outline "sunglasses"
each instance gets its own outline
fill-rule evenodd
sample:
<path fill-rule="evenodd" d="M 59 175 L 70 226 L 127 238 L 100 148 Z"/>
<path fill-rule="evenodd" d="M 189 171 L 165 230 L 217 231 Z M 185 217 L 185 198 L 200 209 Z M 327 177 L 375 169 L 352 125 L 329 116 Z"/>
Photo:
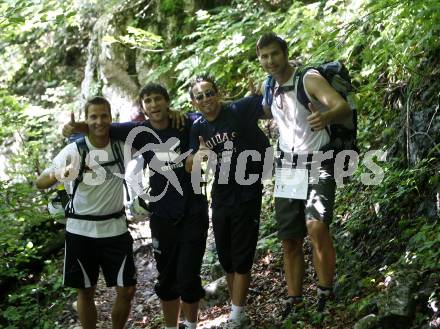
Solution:
<path fill-rule="evenodd" d="M 198 102 L 202 101 L 205 97 L 206 98 L 212 97 L 216 95 L 216 92 L 212 89 L 205 92 L 201 93 L 194 95 L 194 99 Z"/>

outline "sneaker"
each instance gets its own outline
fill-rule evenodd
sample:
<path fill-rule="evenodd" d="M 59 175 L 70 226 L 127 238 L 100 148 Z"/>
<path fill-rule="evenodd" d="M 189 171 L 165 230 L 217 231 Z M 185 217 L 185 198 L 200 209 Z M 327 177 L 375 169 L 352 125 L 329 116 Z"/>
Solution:
<path fill-rule="evenodd" d="M 251 328 L 251 323 L 250 319 L 248 315 L 244 314 L 241 318 L 237 320 L 233 320 L 231 319 L 227 320 L 222 328 L 225 329 L 246 329 Z"/>
<path fill-rule="evenodd" d="M 316 309 L 318 313 L 324 313 L 326 309 L 327 302 L 334 299 L 334 295 L 331 289 L 326 288 L 322 288 L 318 286 L 317 290 L 318 296 L 317 304 L 316 305 Z"/>
<path fill-rule="evenodd" d="M 188 322 L 184 321 L 185 322 L 180 322 L 178 326 L 178 329 L 186 329 L 190 328 L 190 324 L 189 326 Z"/>
<path fill-rule="evenodd" d="M 283 311 L 281 315 L 281 319 L 284 320 L 288 317 L 294 317 L 299 314 L 304 312 L 305 308 L 305 304 L 302 296 L 289 296 L 284 302 L 285 305 Z"/>

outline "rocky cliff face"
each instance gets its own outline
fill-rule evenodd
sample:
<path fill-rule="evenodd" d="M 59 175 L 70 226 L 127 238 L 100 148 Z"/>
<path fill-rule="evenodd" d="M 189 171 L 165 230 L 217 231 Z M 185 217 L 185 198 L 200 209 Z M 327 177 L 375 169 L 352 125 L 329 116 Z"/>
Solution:
<path fill-rule="evenodd" d="M 146 49 L 139 47 L 130 47 L 129 42 L 114 42 L 126 40 L 128 27 L 141 28 L 160 37 L 164 47 L 172 47 L 176 42 L 176 31 L 191 33 L 193 26 L 193 18 L 197 10 L 212 8 L 216 6 L 229 4 L 230 1 L 182 0 L 178 1 L 127 1 L 116 7 L 110 11 L 99 16 L 93 26 L 90 33 L 90 39 L 87 50 L 87 59 L 81 89 L 79 102 L 82 106 L 87 99 L 96 93 L 100 93 L 109 100 L 112 106 L 115 119 L 122 122 L 131 120 L 138 112 L 137 96 L 140 86 L 151 80 L 148 73 L 154 64 L 146 59 L 149 52 L 162 51 L 158 49 Z M 160 79 L 163 83 L 168 81 L 169 77 L 164 76 Z"/>

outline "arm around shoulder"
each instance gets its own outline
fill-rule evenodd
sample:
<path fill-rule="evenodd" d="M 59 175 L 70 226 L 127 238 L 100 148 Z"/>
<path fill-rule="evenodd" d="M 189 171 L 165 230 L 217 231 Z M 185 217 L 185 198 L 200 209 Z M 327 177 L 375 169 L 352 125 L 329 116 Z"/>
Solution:
<path fill-rule="evenodd" d="M 86 122 L 73 122 L 75 123 L 69 122 L 63 126 L 62 133 L 63 136 L 65 137 L 69 137 L 74 134 L 76 133 L 80 133 L 87 134 L 88 132 L 88 124 L 87 126 Z"/>

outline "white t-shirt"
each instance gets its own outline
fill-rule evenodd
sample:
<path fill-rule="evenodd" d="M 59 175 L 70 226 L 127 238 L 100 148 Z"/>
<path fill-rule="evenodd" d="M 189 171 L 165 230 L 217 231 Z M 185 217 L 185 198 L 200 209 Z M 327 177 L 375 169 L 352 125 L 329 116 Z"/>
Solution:
<path fill-rule="evenodd" d="M 76 214 L 83 215 L 106 215 L 119 212 L 124 208 L 124 191 L 123 180 L 114 173 L 121 173 L 117 164 L 103 167 L 97 165 L 115 160 L 111 147 L 111 142 L 104 148 L 94 147 L 86 136 L 86 143 L 89 149 L 89 152 L 86 158 L 86 166 L 92 169 L 84 171 L 83 181 L 79 184 L 73 199 L 73 205 Z M 68 232 L 89 237 L 100 238 L 116 236 L 127 232 L 127 227 L 125 215 L 115 218 L 96 221 L 71 218 L 67 218 L 66 229 Z M 80 156 L 75 142 L 65 146 L 54 159 L 52 165 L 46 170 L 52 170 L 63 167 L 74 161 L 75 167 L 79 169 L 79 160 Z M 71 193 L 73 188 L 73 179 L 76 178 L 77 172 L 65 181 L 66 192 Z M 121 149 L 123 149 L 123 144 L 121 143 Z"/>
<path fill-rule="evenodd" d="M 297 98 L 297 85 L 295 89 L 283 93 L 279 95 L 274 95 L 271 108 L 272 114 L 276 121 L 279 129 L 279 146 L 282 151 L 288 153 L 292 152 L 300 154 L 309 153 L 317 151 L 329 142 L 330 138 L 326 130 L 312 131 L 307 119 L 311 113 L 309 109 L 304 107 Z M 307 97 L 311 100 L 312 104 L 322 112 L 327 110 L 319 101 L 312 99 L 306 90 Z M 293 86 L 295 82 L 294 79 L 295 74 L 293 73 L 289 80 L 281 86 Z M 275 83 L 275 92 L 279 86 L 278 83 Z M 311 70 L 303 76 L 307 76 Z"/>

